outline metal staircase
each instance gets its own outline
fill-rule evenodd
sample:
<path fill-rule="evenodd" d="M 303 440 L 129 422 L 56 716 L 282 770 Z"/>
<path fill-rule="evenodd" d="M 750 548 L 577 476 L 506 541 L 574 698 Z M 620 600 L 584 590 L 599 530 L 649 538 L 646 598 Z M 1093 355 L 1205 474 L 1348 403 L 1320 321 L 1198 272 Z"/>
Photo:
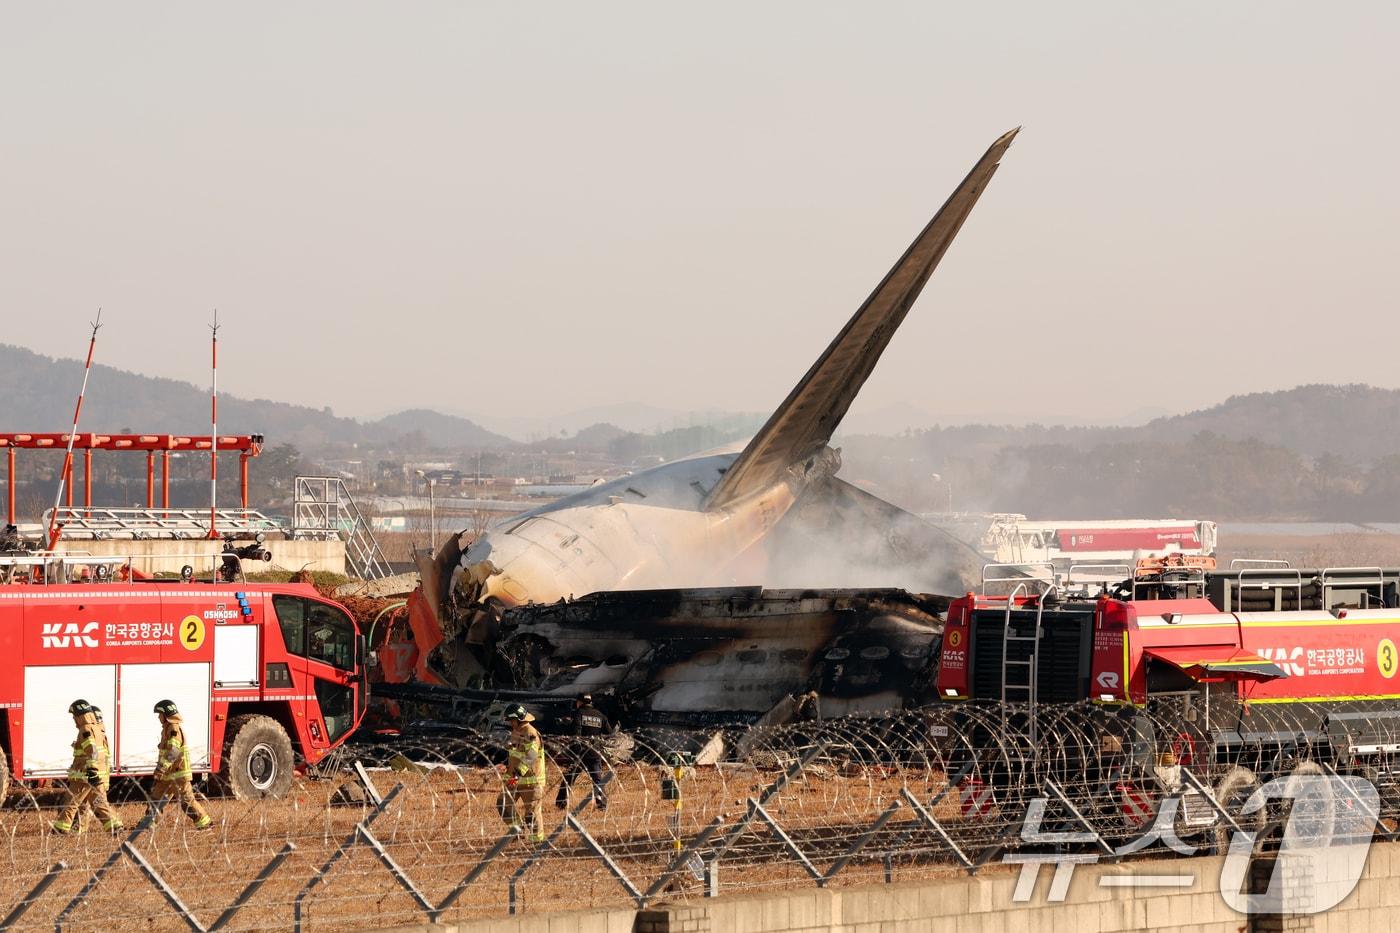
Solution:
<path fill-rule="evenodd" d="M 347 567 L 359 578 L 365 580 L 383 579 L 393 573 L 368 524 L 340 477 L 314 476 L 296 476 L 294 486 L 292 534 L 294 538 L 326 540 L 337 538 L 345 542 Z"/>

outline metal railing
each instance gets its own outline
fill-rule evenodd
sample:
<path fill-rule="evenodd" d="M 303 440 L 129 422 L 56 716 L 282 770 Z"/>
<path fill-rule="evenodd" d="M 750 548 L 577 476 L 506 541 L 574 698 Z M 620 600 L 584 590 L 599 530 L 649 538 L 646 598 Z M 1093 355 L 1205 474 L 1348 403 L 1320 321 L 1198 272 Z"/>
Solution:
<path fill-rule="evenodd" d="M 345 542 L 347 567 L 362 580 L 380 579 L 392 575 L 392 571 L 367 521 L 355 502 L 349 490 L 339 477 L 317 476 L 296 476 L 294 483 L 292 538 L 325 540 L 338 539 Z"/>
<path fill-rule="evenodd" d="M 147 558 L 133 555 L 97 555 L 76 551 L 34 551 L 14 554 L 0 554 L 0 584 L 58 585 L 65 584 L 103 584 L 118 583 L 134 585 L 138 577 L 133 571 L 136 563 Z M 247 582 L 244 561 L 236 555 L 221 551 L 167 552 L 158 556 L 164 561 L 187 559 L 188 576 L 190 580 L 228 578 L 229 582 Z"/>
<path fill-rule="evenodd" d="M 57 522 L 63 526 L 62 537 L 70 539 L 195 539 L 209 537 L 209 509 L 62 507 L 57 510 Z M 256 533 L 281 530 L 277 522 L 255 509 L 219 509 L 214 512 L 215 530 L 223 537 L 251 536 Z M 49 509 L 42 515 L 47 528 L 55 510 Z"/>

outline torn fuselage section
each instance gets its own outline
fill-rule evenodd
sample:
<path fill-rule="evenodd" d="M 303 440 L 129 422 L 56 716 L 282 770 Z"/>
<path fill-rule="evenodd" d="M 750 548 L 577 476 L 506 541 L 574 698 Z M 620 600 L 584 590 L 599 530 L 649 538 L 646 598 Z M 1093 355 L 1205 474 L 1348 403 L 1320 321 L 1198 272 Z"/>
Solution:
<path fill-rule="evenodd" d="M 631 722 L 679 725 L 754 722 L 785 701 L 801 698 L 799 714 L 828 716 L 871 714 L 922 704 L 931 698 L 946 599 L 894 590 L 766 590 L 755 586 L 603 592 L 552 604 L 510 608 L 504 611 L 498 648 L 516 686 L 546 694 L 612 696 Z"/>

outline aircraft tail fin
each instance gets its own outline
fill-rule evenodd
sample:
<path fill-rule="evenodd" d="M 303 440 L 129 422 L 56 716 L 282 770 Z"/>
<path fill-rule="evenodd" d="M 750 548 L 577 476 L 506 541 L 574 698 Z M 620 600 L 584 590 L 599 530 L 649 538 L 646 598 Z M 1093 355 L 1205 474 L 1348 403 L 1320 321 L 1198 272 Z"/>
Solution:
<path fill-rule="evenodd" d="M 786 470 L 826 445 L 892 337 L 979 198 L 1019 128 L 997 139 L 753 439 L 706 498 L 704 509 L 720 509 L 778 481 Z"/>

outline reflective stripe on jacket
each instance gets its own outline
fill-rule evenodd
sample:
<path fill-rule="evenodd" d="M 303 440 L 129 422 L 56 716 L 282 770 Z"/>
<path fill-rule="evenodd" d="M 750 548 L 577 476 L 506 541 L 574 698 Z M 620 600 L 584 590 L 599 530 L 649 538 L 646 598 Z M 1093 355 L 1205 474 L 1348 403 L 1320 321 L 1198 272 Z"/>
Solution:
<path fill-rule="evenodd" d="M 88 782 L 95 774 L 96 782 L 106 784 L 110 779 L 110 748 L 103 729 L 96 721 L 95 717 L 89 713 L 82 717 L 77 738 L 72 744 L 73 758 L 67 775 L 69 780 Z"/>
<path fill-rule="evenodd" d="M 188 748 L 182 730 L 180 717 L 176 716 L 168 719 L 163 730 L 161 742 L 158 751 L 158 761 L 155 777 L 160 780 L 178 781 L 191 779 L 192 775 Z"/>
<path fill-rule="evenodd" d="M 517 733 L 513 732 L 508 749 L 508 774 L 518 779 L 518 784 L 524 786 L 544 784 L 545 776 L 545 761 L 540 734 L 531 726 L 527 724 Z"/>

